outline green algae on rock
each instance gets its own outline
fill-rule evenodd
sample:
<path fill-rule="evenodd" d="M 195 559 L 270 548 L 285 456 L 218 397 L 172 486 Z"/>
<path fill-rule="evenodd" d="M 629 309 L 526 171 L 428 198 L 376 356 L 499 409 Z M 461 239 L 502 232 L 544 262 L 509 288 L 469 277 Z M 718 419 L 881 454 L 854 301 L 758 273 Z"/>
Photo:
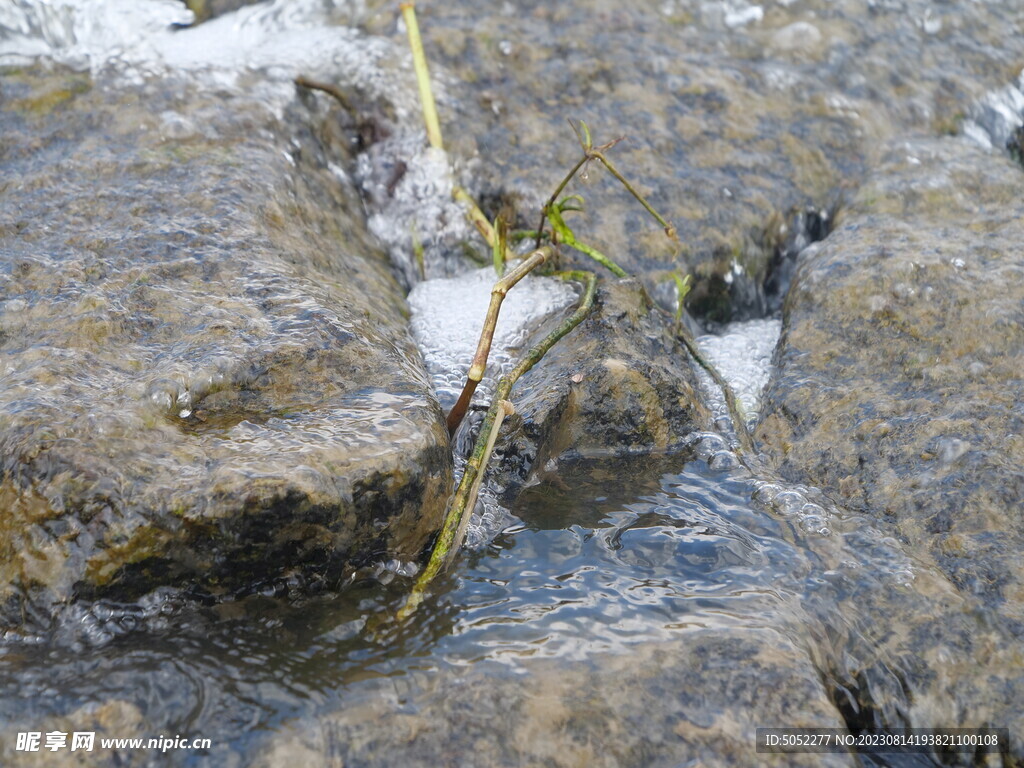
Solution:
<path fill-rule="evenodd" d="M 0 620 L 5 629 L 44 626 L 53 607 L 79 597 L 115 596 L 130 599 L 157 585 L 196 585 L 220 593 L 298 572 L 336 577 L 375 557 L 415 558 L 439 522 L 451 482 L 451 457 L 439 407 L 408 333 L 403 293 L 365 227 L 357 192 L 327 166 L 340 147 L 325 148 L 314 131 L 291 132 L 265 107 L 238 97 L 204 94 L 170 79 L 140 87 L 79 89 L 44 112 L 17 108 L 58 90 L 64 75 L 41 72 L 3 80 L 3 186 L 0 214 L 0 376 L 1 497 Z M 293 126 L 309 123 L 305 113 L 292 115 Z"/>

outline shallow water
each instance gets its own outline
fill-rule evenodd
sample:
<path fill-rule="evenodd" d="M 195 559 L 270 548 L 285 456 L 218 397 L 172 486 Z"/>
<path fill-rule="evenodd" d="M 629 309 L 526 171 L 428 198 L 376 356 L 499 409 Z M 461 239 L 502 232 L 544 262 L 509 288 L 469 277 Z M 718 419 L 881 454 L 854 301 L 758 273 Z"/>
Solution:
<path fill-rule="evenodd" d="M 217 764 L 247 763 L 289 718 L 313 719 L 361 707 L 385 679 L 415 710 L 419 675 L 459 676 L 459 670 L 481 668 L 494 683 L 534 675 L 537 662 L 545 659 L 602 664 L 609 658 L 651 643 L 685 643 L 688 633 L 769 629 L 799 646 L 808 642 L 810 626 L 849 619 L 828 607 L 850 598 L 849 575 L 864 567 L 896 574 L 908 565 L 894 552 L 884 553 L 888 561 L 831 563 L 803 541 L 809 534 L 771 501 L 774 494 L 740 468 L 714 471 L 705 460 L 678 458 L 632 466 L 634 480 L 628 489 L 608 481 L 606 469 L 596 465 L 576 467 L 557 480 L 527 489 L 511 509 L 517 520 L 481 550 L 465 553 L 408 625 L 395 634 L 375 637 L 364 628 L 367 616 L 396 609 L 411 583 L 409 576 L 366 578 L 348 587 L 343 596 L 289 597 L 283 584 L 279 594 L 255 595 L 238 602 L 205 609 L 176 597 L 159 604 L 157 611 L 126 613 L 114 605 L 96 605 L 81 621 L 97 625 L 105 615 L 118 616 L 119 631 L 102 630 L 68 648 L 7 646 L 0 653 L 0 717 L 12 730 L 42 728 L 64 721 L 79 729 L 120 701 L 106 726 L 109 735 L 186 734 L 212 738 Z M 706 457 L 725 448 L 720 439 L 709 435 L 695 450 Z M 204 764 L 201 757 L 175 756 L 174 765 Z M 386 764 L 383 757 L 363 754 L 367 764 Z M 383 723 L 380 737 L 388 739 L 390 726 Z M 628 701 L 629 689 L 613 694 Z"/>
<path fill-rule="evenodd" d="M 748 732 L 725 721 L 774 712 L 728 688 L 730 667 L 754 669 L 745 686 L 779 686 L 789 716 L 835 727 L 852 721 L 869 730 L 893 724 L 874 713 L 910 705 L 876 680 L 900 680 L 909 663 L 885 645 L 886 624 L 897 614 L 912 628 L 950 597 L 933 571 L 910 558 L 893 534 L 830 504 L 820 493 L 748 471 L 720 435 L 700 433 L 680 455 L 562 466 L 500 506 L 495 488 L 485 488 L 467 548 L 406 627 L 371 631 L 368 618 L 392 613 L 407 594 L 417 567 L 406 562 L 380 563 L 346 585 L 279 580 L 258 593 L 216 605 L 204 595 L 161 591 L 129 606 L 105 602 L 72 606 L 50 641 L 0 644 L 0 720 L 5 730 L 97 730 L 111 736 L 186 734 L 211 738 L 216 765 L 256 765 L 268 755 L 301 755 L 294 734 L 308 731 L 315 755 L 344 759 L 346 765 L 384 765 L 436 757 L 440 748 L 484 751 L 482 761 L 561 764 L 535 744 L 503 741 L 501 711 L 518 685 L 534 691 L 556 679 L 550 698 L 582 711 L 599 698 L 609 707 L 608 733 L 572 732 L 621 764 L 646 764 L 651 755 L 627 751 L 632 739 L 646 739 L 664 762 L 691 758 L 678 743 L 658 742 L 668 732 L 696 740 L 683 721 L 697 724 L 722 743 Z M 469 229 L 449 200 L 452 179 L 445 155 L 423 149 L 406 63 L 394 38 L 343 26 L 376 21 L 361 3 L 276 2 L 240 11 L 194 30 L 174 31 L 167 25 L 188 20 L 178 3 L 17 2 L 0 8 L 0 62 L 24 64 L 40 54 L 108 78 L 112 88 L 168 71 L 188 73 L 205 90 L 254 88 L 256 101 L 277 114 L 295 98 L 290 79 L 300 71 L 343 83 L 392 105 L 391 136 L 362 153 L 348 170 L 363 195 L 369 225 L 411 287 L 412 326 L 443 406 L 456 398 L 494 277 L 490 270 L 470 271 L 458 248 Z M 656 6 L 670 23 L 691 22 L 680 38 L 750 60 L 770 50 L 786 50 L 787 62 L 765 66 L 766 80 L 796 91 L 816 39 L 810 30 L 783 25 L 792 3 L 692 3 L 671 1 Z M 779 330 L 777 319 L 736 324 L 699 342 L 734 385 L 753 424 Z M 509 296 L 492 366 L 497 373 L 513 358 L 526 327 L 570 304 L 576 295 L 565 284 L 530 279 Z M 822 108 L 832 117 L 864 109 L 866 84 L 847 71 L 852 53 L 843 43 L 825 63 L 830 86 L 845 82 L 846 96 L 829 92 Z M 1018 90 L 978 101 L 965 134 L 984 130 L 995 144 L 1015 119 Z M 433 724 L 409 719 L 435 711 L 441 697 L 467 721 L 478 708 L 478 730 L 431 737 Z M 941 31 L 928 3 L 871 4 L 927 36 Z M 807 3 L 805 23 L 865 46 L 826 3 Z M 231 423 L 236 436 L 275 447 L 274 430 L 296 424 Z M 540 709 L 532 720 L 516 720 L 526 742 L 550 739 L 551 713 Z M 172 392 L 156 386 L 150 397 L 185 418 L 190 381 Z M 754 639 L 782 654 L 755 666 L 737 647 Z M 209 765 L 210 755 L 174 754 L 169 765 Z M 705 392 L 717 418 L 726 415 L 721 395 L 709 386 Z M 843 705 L 858 687 L 885 700 Z M 142 753 L 125 753 L 106 764 L 147 765 Z M 212 367 L 194 372 L 199 389 L 219 373 Z M 385 401 L 366 402 L 365 418 L 380 417 Z M 414 241 L 424 248 L 424 272 L 410 255 Z M 569 756 L 597 765 L 600 759 L 580 748 Z M 706 657 L 685 657 L 690 647 L 711 648 Z M 955 14 L 944 10 L 941 22 L 955 29 Z M 988 107 L 1000 120 L 985 128 Z M 164 119 L 171 133 L 181 115 Z M 661 722 L 680 709 L 680 722 Z M 496 700 L 487 706 L 481 686 Z"/>

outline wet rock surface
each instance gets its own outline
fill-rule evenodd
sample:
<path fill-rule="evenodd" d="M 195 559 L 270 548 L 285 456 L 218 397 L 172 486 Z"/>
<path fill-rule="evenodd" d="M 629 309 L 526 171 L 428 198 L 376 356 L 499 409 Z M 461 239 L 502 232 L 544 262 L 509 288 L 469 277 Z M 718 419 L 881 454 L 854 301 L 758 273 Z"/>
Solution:
<path fill-rule="evenodd" d="M 515 414 L 507 419 L 501 450 L 506 459 L 523 475 L 553 471 L 559 461 L 606 455 L 667 452 L 680 449 L 694 432 L 710 428 L 711 417 L 697 393 L 696 376 L 683 346 L 673 336 L 670 319 L 654 305 L 637 279 L 607 280 L 599 288 L 591 314 L 560 344 L 555 346 L 520 382 L 514 390 Z M 546 327 L 533 339 L 538 342 Z"/>
<path fill-rule="evenodd" d="M 1024 691 L 1021 638 L 1024 634 L 1024 581 L 1019 556 L 1024 539 L 1021 499 L 1024 492 L 1024 407 L 1021 400 L 1024 365 L 1024 259 L 1021 255 L 1024 175 L 1008 158 L 953 139 L 898 141 L 888 147 L 882 163 L 846 209 L 829 238 L 803 255 L 785 307 L 783 335 L 777 355 L 778 372 L 765 394 L 765 416 L 756 435 L 784 478 L 825 488 L 845 506 L 866 513 L 898 537 L 920 562 L 930 563 L 953 586 L 960 618 L 921 624 L 901 612 L 901 620 L 915 637 L 917 661 L 904 657 L 908 710 L 888 715 L 922 725 L 939 715 L 952 724 L 1009 723 L 1011 733 L 1021 734 Z M 1016 760 L 1024 756 L 1024 743 L 1014 741 Z"/>
<path fill-rule="evenodd" d="M 712 766 L 756 766 L 770 764 L 832 766 L 854 765 L 852 757 L 844 754 L 770 756 L 753 752 L 756 729 L 771 712 L 798 727 L 842 728 L 837 713 L 822 692 L 802 652 L 788 638 L 771 631 L 754 632 L 719 630 L 690 633 L 678 643 L 640 645 L 621 655 L 596 655 L 585 663 L 541 661 L 529 665 L 529 672 L 514 678 L 476 668 L 468 674 L 410 674 L 404 695 L 415 696 L 417 707 L 406 707 L 391 685 L 381 682 L 371 685 L 364 702 L 307 725 L 285 729 L 254 762 L 260 768 L 276 768 L 302 761 L 335 760 L 337 765 L 389 766 L 422 761 L 442 761 L 472 754 L 473 765 L 597 766 L 604 768 L 639 765 L 663 768 L 691 763 Z M 378 723 L 391 722 L 393 730 L 383 735 Z"/>
<path fill-rule="evenodd" d="M 697 315 L 718 322 L 761 315 L 771 300 L 762 287 L 795 216 L 809 205 L 831 209 L 856 185 L 875 158 L 877 142 L 900 131 L 956 132 L 971 102 L 1018 76 L 1024 54 L 1014 37 L 1022 12 L 1013 4 L 974 4 L 954 9 L 925 2 L 824 2 L 712 3 L 683 0 L 622 4 L 591 0 L 554 6 L 534 2 L 511 4 L 483 15 L 475 6 L 450 3 L 420 9 L 426 44 L 447 91 L 460 97 L 456 115 L 441 109 L 451 153 L 465 160 L 468 182 L 491 216 L 504 204 L 516 210 L 521 227 L 536 227 L 539 207 L 580 154 L 566 118 L 587 120 L 598 144 L 627 134 L 628 140 L 609 150 L 609 156 L 679 231 L 681 245 L 672 243 L 606 171 L 592 166 L 588 182 L 569 188 L 585 196 L 589 213 L 573 218 L 579 236 L 619 261 L 628 272 L 645 275 L 652 292 L 667 270 L 681 268 L 698 278 L 688 304 Z M 371 29 L 387 30 L 384 7 L 367 21 Z"/>
<path fill-rule="evenodd" d="M 6 482 L 0 490 L 7 558 L 0 568 L 5 620 L 45 623 L 49 601 L 76 594 L 103 598 L 72 605 L 59 642 L 0 644 L 0 758 L 15 763 L 13 732 L 57 728 L 123 736 L 212 735 L 217 765 L 448 763 L 594 765 L 762 764 L 752 745 L 757 725 L 841 727 L 874 735 L 905 726 L 996 725 L 1014 734 L 1009 764 L 1024 761 L 1020 545 L 1020 355 L 1020 169 L 958 140 L 919 137 L 982 130 L 997 151 L 1018 138 L 1020 116 L 1005 109 L 1023 61 L 1020 4 L 905 1 L 688 2 L 420 5 L 421 23 L 438 88 L 448 154 L 423 149 L 403 31 L 390 1 L 337 5 L 290 0 L 243 9 L 175 37 L 148 29 L 125 45 L 105 39 L 102 54 L 135 62 L 135 78 L 104 91 L 85 75 L 14 72 L 3 80 L 0 244 L 13 258 L 0 274 L 2 344 L 18 353 L 0 395 Z M 470 230 L 449 198 L 453 179 L 468 185 L 490 215 L 507 203 L 525 227 L 578 153 L 565 117 L 587 119 L 599 142 L 630 135 L 609 154 L 680 230 L 679 249 L 599 167 L 579 186 L 590 212 L 571 220 L 579 235 L 625 265 L 665 307 L 673 307 L 669 269 L 696 273 L 691 309 L 710 323 L 774 311 L 796 268 L 785 336 L 758 437 L 775 472 L 747 473 L 719 434 L 685 434 L 708 423 L 693 373 L 635 283 L 606 280 L 595 313 L 513 391 L 519 414 L 480 502 L 506 502 L 409 624 L 383 641 L 365 631 L 367 616 L 392 613 L 410 588 L 410 564 L 391 559 L 340 592 L 312 596 L 293 575 L 342 572 L 368 554 L 412 556 L 430 534 L 450 484 L 448 443 L 428 383 L 405 334 L 402 292 L 377 250 L 388 248 L 403 284 L 464 273 Z M 280 91 L 297 69 L 340 85 L 354 108 L 340 111 L 327 96 Z M 161 591 L 136 600 L 151 584 L 202 582 L 206 591 L 249 593 L 211 606 Z M 442 402 L 453 397 L 462 377 L 427 357 Z M 148 754 L 104 751 L 88 758 L 95 766 L 147 764 Z M 281 128 L 305 124 L 330 103 L 334 124 L 316 136 Z M 222 66 L 209 77 L 206 44 L 234 41 Z M 970 764 L 976 755 L 929 754 L 913 765 Z M 813 755 L 805 765 L 865 763 L 865 756 Z M 146 72 L 202 78 L 202 93 Z M 190 767 L 211 756 L 181 753 L 168 760 Z"/>
<path fill-rule="evenodd" d="M 384 257 L 367 234 L 352 184 L 327 168 L 346 148 L 307 130 L 289 131 L 284 126 L 309 124 L 308 113 L 276 119 L 268 108 L 229 93 L 202 93 L 173 79 L 111 89 L 59 69 L 52 72 L 7 71 L 2 81 L 3 187 L 0 193 L 0 377 L 1 528 L 0 619 L 5 629 L 44 627 L 54 606 L 81 597 L 133 598 L 155 585 L 199 585 L 218 594 L 298 572 L 337 576 L 374 557 L 415 558 L 436 525 L 451 483 L 451 458 L 439 408 L 408 332 L 404 299 Z"/>

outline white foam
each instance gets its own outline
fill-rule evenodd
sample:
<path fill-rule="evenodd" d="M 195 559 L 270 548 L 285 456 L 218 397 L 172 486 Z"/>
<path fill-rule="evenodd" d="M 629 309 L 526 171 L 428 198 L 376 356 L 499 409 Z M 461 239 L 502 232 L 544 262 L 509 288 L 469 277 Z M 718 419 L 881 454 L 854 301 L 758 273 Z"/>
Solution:
<path fill-rule="evenodd" d="M 696 340 L 702 353 L 730 385 L 739 401 L 750 428 L 756 424 L 761 405 L 761 395 L 771 375 L 771 361 L 781 330 L 781 321 L 773 319 L 763 319 L 730 324 L 724 333 L 717 335 L 703 335 Z M 698 368 L 699 376 L 716 420 L 728 418 L 728 408 L 723 394 L 704 370 Z"/>
<path fill-rule="evenodd" d="M 408 296 L 412 313 L 411 330 L 421 350 L 441 403 L 446 409 L 453 405 L 462 389 L 468 369 L 474 355 L 496 277 L 494 270 L 488 267 L 450 278 L 432 279 L 419 283 Z M 570 284 L 556 278 L 538 277 L 530 275 L 509 291 L 503 303 L 495 331 L 486 375 L 477 391 L 476 402 L 487 402 L 496 379 L 511 368 L 529 335 L 545 318 L 575 302 L 577 294 Z"/>
<path fill-rule="evenodd" d="M 731 29 L 744 26 L 752 23 L 763 21 L 764 11 L 760 5 L 746 5 L 737 7 L 727 3 L 725 7 L 724 24 Z"/>
<path fill-rule="evenodd" d="M 93 73 L 110 72 L 135 83 L 147 77 L 185 71 L 193 74 L 197 83 L 219 88 L 233 87 L 245 72 L 260 71 L 264 88 L 259 95 L 279 107 L 294 97 L 293 77 L 302 74 L 351 84 L 371 98 L 386 96 L 401 115 L 416 111 L 416 97 L 408 78 L 393 63 L 398 52 L 390 41 L 338 25 L 338 19 L 355 15 L 363 4 L 340 0 L 281 0 L 242 8 L 193 28 L 177 28 L 192 21 L 192 15 L 178 0 L 7 0 L 0 4 L 0 64 L 21 64 L 43 57 Z"/>
<path fill-rule="evenodd" d="M 1009 85 L 987 94 L 973 106 L 970 112 L 970 118 L 964 122 L 963 133 L 970 140 L 986 149 L 1005 148 L 1011 136 L 1024 122 L 1024 71 L 1021 72 L 1018 86 Z"/>
<path fill-rule="evenodd" d="M 192 15 L 182 4 L 173 0 L 104 0 L 100 2 L 96 0 L 8 0 L 0 5 L 0 64 L 20 64 L 37 57 L 46 56 L 77 68 L 101 67 L 109 61 L 125 56 L 138 56 L 151 40 L 167 33 L 171 25 L 191 23 Z"/>
<path fill-rule="evenodd" d="M 463 251 L 463 244 L 478 237 L 468 220 L 466 212 L 452 197 L 454 181 L 448 155 L 442 150 L 426 146 L 424 131 L 416 131 L 397 135 L 375 144 L 358 158 L 356 175 L 371 211 L 368 223 L 373 234 L 386 245 L 393 263 L 404 273 L 408 285 L 414 285 L 422 278 L 447 277 L 466 270 L 467 264 Z M 423 276 L 413 253 L 417 243 L 423 254 Z"/>

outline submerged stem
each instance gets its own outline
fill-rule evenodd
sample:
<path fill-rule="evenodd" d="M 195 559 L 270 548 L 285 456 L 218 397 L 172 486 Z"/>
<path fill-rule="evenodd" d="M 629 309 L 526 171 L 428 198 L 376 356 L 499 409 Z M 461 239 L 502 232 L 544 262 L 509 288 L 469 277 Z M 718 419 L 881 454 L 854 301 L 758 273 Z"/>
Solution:
<path fill-rule="evenodd" d="M 492 260 L 496 267 L 499 262 L 503 264 L 511 260 L 515 255 L 513 251 L 508 248 L 507 237 L 502 238 L 496 228 L 487 218 L 475 201 L 463 187 L 455 186 L 453 190 L 453 198 L 467 207 L 467 216 L 492 250 Z M 499 271 L 498 277 L 503 273 Z"/>
<path fill-rule="evenodd" d="M 398 619 L 403 620 L 412 614 L 423 600 L 427 588 L 440 571 L 447 566 L 461 545 L 466 523 L 475 503 L 476 494 L 497 436 L 498 427 L 507 412 L 507 399 L 514 384 L 542 358 L 552 346 L 582 322 L 592 308 L 596 286 L 596 274 L 583 271 L 572 271 L 557 274 L 564 279 L 584 282 L 584 292 L 577 309 L 526 354 L 513 369 L 499 380 L 490 406 L 454 497 L 445 517 L 442 528 L 427 565 L 417 581 L 405 603 L 398 613 Z"/>
<path fill-rule="evenodd" d="M 678 338 L 682 341 L 691 355 L 696 361 L 709 375 L 715 383 L 722 390 L 730 416 L 732 420 L 740 449 L 748 458 L 753 459 L 755 455 L 752 439 L 740 406 L 738 399 L 730 385 L 709 360 L 701 353 L 695 339 L 684 324 L 680 324 L 677 334 Z"/>
<path fill-rule="evenodd" d="M 453 198 L 467 207 L 467 216 L 487 243 L 493 247 L 495 239 L 495 232 L 490 222 L 470 195 L 462 186 L 455 186 L 453 190 Z"/>
<path fill-rule="evenodd" d="M 318 90 L 326 93 L 336 99 L 342 107 L 349 113 L 354 113 L 346 95 L 335 85 L 314 80 L 300 75 L 294 79 L 295 85 L 313 90 Z"/>
<path fill-rule="evenodd" d="M 492 244 L 492 259 L 496 274 L 499 279 L 503 277 L 507 260 L 507 224 L 500 214 L 494 223 L 494 229 L 496 236 Z"/>

